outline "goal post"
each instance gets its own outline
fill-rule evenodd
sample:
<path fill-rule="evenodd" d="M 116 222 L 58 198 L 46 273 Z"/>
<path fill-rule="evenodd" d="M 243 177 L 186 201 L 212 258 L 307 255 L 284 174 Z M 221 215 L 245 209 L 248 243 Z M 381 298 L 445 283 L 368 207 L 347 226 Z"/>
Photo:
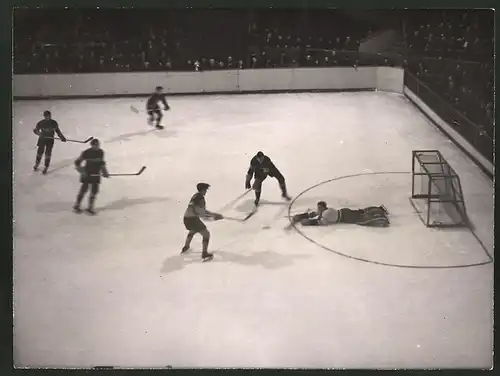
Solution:
<path fill-rule="evenodd" d="M 414 150 L 412 153 L 412 192 L 410 201 L 424 224 L 428 227 L 464 227 L 469 225 L 460 179 L 458 175 L 438 150 Z"/>

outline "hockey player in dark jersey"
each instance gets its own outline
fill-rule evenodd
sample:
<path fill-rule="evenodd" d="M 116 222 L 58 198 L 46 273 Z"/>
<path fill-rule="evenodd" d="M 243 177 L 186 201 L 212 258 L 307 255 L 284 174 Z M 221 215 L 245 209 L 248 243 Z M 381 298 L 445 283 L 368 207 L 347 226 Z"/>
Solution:
<path fill-rule="evenodd" d="M 208 261 L 213 258 L 213 254 L 207 252 L 210 238 L 210 234 L 205 225 L 200 218 L 214 218 L 215 220 L 219 220 L 223 219 L 223 215 L 206 210 L 206 205 L 205 196 L 210 186 L 208 183 L 197 183 L 197 192 L 193 195 L 185 212 L 183 221 L 186 228 L 189 231 L 186 238 L 184 248 L 183 246 L 181 254 L 186 252 L 189 250 L 192 239 L 196 233 L 200 233 L 203 237 L 202 244 L 202 257 L 203 261 Z"/>
<path fill-rule="evenodd" d="M 165 98 L 165 94 L 163 92 L 163 87 L 157 86 L 154 93 L 149 97 L 146 104 L 146 108 L 148 117 L 148 124 L 153 125 L 156 116 L 156 122 L 155 126 L 159 129 L 163 129 L 163 126 L 160 125 L 163 115 L 162 111 L 159 105 L 160 101 L 164 108 L 167 112 L 170 108 Z"/>
<path fill-rule="evenodd" d="M 50 165 L 55 133 L 56 133 L 62 142 L 66 142 L 66 139 L 60 130 L 57 122 L 51 118 L 51 111 L 44 111 L 43 115 L 44 119 L 38 122 L 36 126 L 32 131 L 38 136 L 36 160 L 34 167 L 33 166 L 34 171 L 37 171 L 43 155 L 45 154 L 45 160 L 43 174 L 46 174 Z"/>
<path fill-rule="evenodd" d="M 282 195 L 286 200 L 290 200 L 287 191 L 285 180 L 283 176 L 273 163 L 270 158 L 260 151 L 251 159 L 250 165 L 246 177 L 245 188 L 249 189 L 253 188 L 255 191 L 255 204 L 257 207 L 260 201 L 261 194 L 262 182 L 269 176 L 276 178 L 278 180 Z M 256 177 L 253 186 L 251 184 L 252 177 Z"/>
<path fill-rule="evenodd" d="M 79 157 L 75 161 L 76 170 L 80 173 L 80 178 L 81 186 L 73 209 L 77 214 L 82 212 L 80 206 L 84 196 L 90 188 L 90 195 L 86 212 L 90 214 L 95 214 L 94 207 L 95 200 L 98 193 L 101 179 L 101 175 L 107 178 L 109 176 L 104 158 L 104 152 L 100 147 L 100 141 L 94 138 L 91 142 L 91 147 L 83 151 Z M 84 166 L 81 165 L 85 162 Z"/>
<path fill-rule="evenodd" d="M 355 224 L 363 226 L 380 227 L 385 227 L 389 226 L 390 222 L 388 218 L 388 212 L 385 206 L 372 206 L 361 209 L 355 210 L 347 208 L 335 209 L 328 207 L 325 201 L 321 201 L 317 203 L 317 211 L 310 211 L 303 213 L 294 215 L 291 222 L 295 223 L 299 222 L 305 226 L 326 226 L 339 223 L 346 223 Z"/>

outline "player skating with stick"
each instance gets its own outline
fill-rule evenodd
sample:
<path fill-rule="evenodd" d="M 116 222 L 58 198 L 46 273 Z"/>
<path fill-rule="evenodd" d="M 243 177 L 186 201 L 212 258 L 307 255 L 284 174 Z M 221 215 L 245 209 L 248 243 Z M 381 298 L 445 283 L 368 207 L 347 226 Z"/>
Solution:
<path fill-rule="evenodd" d="M 325 226 L 340 223 L 346 223 L 355 224 L 363 226 L 381 227 L 385 227 L 389 226 L 390 222 L 388 218 L 388 210 L 383 206 L 371 206 L 363 209 L 353 210 L 348 208 L 334 209 L 328 207 L 325 201 L 321 201 L 317 203 L 317 211 L 312 211 L 294 215 L 291 222 L 295 223 L 299 222 L 305 226 Z"/>
<path fill-rule="evenodd" d="M 273 177 L 277 179 L 282 193 L 282 197 L 289 201 L 291 199 L 288 195 L 285 180 L 283 176 L 268 156 L 264 155 L 263 151 L 259 151 L 251 160 L 249 168 L 246 177 L 245 188 L 248 189 L 254 188 L 255 192 L 255 206 L 258 206 L 261 196 L 262 182 L 269 176 Z M 252 177 L 256 177 L 252 188 L 251 181 Z"/>
<path fill-rule="evenodd" d="M 189 250 L 192 239 L 196 233 L 200 233 L 202 236 L 202 257 L 203 261 L 208 261 L 213 258 L 213 254 L 207 252 L 210 238 L 210 233 L 200 218 L 213 218 L 216 220 L 220 220 L 224 218 L 221 214 L 211 212 L 206 209 L 206 205 L 205 196 L 210 186 L 208 183 L 197 183 L 197 192 L 193 195 L 185 212 L 183 221 L 188 233 L 181 254 L 186 252 Z"/>
<path fill-rule="evenodd" d="M 157 86 L 154 93 L 149 97 L 146 104 L 146 108 L 148 117 L 148 124 L 152 125 L 155 120 L 156 120 L 155 128 L 160 129 L 165 128 L 160 124 L 163 117 L 162 111 L 159 105 L 160 101 L 163 105 L 165 111 L 168 111 L 170 108 L 165 98 L 165 94 L 163 92 L 163 86 Z"/>
<path fill-rule="evenodd" d="M 36 160 L 33 170 L 37 171 L 43 155 L 45 154 L 45 160 L 43 174 L 46 174 L 50 165 L 53 146 L 54 146 L 54 135 L 56 132 L 61 142 L 66 142 L 66 139 L 60 130 L 57 121 L 53 120 L 51 116 L 51 112 L 47 110 L 43 112 L 44 119 L 38 122 L 36 126 L 32 131 L 38 136 Z"/>
<path fill-rule="evenodd" d="M 90 194 L 88 203 L 88 207 L 85 211 L 90 214 L 95 215 L 94 204 L 98 193 L 101 180 L 101 175 L 105 177 L 109 177 L 104 158 L 104 152 L 100 147 L 100 141 L 94 138 L 91 142 L 91 147 L 82 152 L 79 158 L 75 159 L 75 165 L 76 169 L 80 174 L 80 178 L 81 186 L 73 209 L 77 214 L 82 212 L 80 206 L 83 199 L 90 187 Z M 85 162 L 84 166 L 81 165 Z"/>

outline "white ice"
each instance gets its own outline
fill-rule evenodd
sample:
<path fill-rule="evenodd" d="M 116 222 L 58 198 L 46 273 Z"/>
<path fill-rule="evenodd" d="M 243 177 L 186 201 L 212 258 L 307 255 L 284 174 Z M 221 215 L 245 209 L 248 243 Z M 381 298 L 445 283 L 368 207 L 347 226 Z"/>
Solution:
<path fill-rule="evenodd" d="M 14 102 L 14 231 L 15 365 L 26 367 L 299 367 L 362 368 L 435 368 L 490 367 L 492 363 L 492 322 L 493 264 L 488 262 L 493 254 L 493 185 L 467 157 L 399 94 L 371 93 L 295 94 L 171 97 L 171 111 L 165 114 L 163 131 L 150 130 L 143 115 L 131 112 L 130 105 L 143 108 L 142 99 L 112 99 Z M 299 228 L 315 244 L 287 226 L 288 205 L 282 202 L 277 181 L 270 178 L 264 182 L 261 209 L 245 223 L 230 221 L 208 222 L 215 259 L 207 264 L 200 261 L 201 238 L 195 237 L 190 255 L 179 255 L 186 234 L 182 221 L 183 212 L 199 180 L 213 185 L 207 196 L 208 210 L 218 211 L 242 193 L 249 160 L 259 149 L 269 155 L 285 176 L 290 194 L 294 196 L 318 183 L 337 178 L 301 194 L 290 208 L 291 213 L 313 207 L 321 198 L 334 207 L 357 207 L 385 204 L 391 213 L 391 228 L 377 229 L 348 225 L 326 228 Z M 411 184 L 411 151 L 415 149 L 439 149 L 461 177 L 467 208 L 485 250 L 469 230 L 430 230 L 421 223 L 410 204 Z M 31 131 L 45 109 L 51 110 L 67 138 L 83 139 L 93 136 L 101 140 L 110 172 L 132 172 L 146 164 L 147 169 L 141 177 L 104 179 L 97 202 L 98 216 L 76 215 L 70 211 L 80 184 L 72 163 L 85 146 L 73 143 L 55 144 L 50 175 L 33 172 L 36 138 Z M 222 213 L 241 218 L 250 209 L 254 198 L 252 192 Z M 483 263 L 480 267 L 452 267 Z M 381 263 L 425 268 L 385 266 Z M 393 174 L 367 175 L 371 172 L 389 172 Z"/>

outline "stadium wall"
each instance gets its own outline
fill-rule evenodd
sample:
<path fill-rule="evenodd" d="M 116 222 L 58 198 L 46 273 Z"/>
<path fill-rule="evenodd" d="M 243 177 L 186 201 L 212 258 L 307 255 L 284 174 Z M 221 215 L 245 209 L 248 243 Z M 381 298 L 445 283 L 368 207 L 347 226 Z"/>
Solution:
<path fill-rule="evenodd" d="M 411 90 L 407 87 L 404 87 L 404 94 L 416 108 L 420 110 L 428 119 L 462 150 L 491 180 L 494 176 L 494 165 L 478 151 L 462 136 L 441 118 L 427 105 Z"/>
<path fill-rule="evenodd" d="M 404 72 L 401 68 L 378 67 L 334 67 L 328 68 L 272 69 L 191 72 L 150 72 L 78 74 L 20 75 L 13 76 L 13 99 L 59 99 L 141 96 L 149 95 L 155 86 L 162 85 L 168 94 L 201 94 L 248 93 L 304 91 L 354 91 L 377 90 L 402 93 Z"/>
<path fill-rule="evenodd" d="M 136 97 L 149 95 L 155 86 L 162 85 L 167 93 L 171 95 L 270 93 L 283 92 L 307 92 L 362 91 L 376 90 L 403 94 L 439 128 L 470 156 L 472 160 L 488 174 L 493 174 L 493 165 L 479 153 L 462 137 L 437 115 L 410 90 L 404 86 L 404 70 L 400 68 L 386 67 L 334 67 L 326 68 L 270 69 L 193 72 L 152 72 L 73 74 L 23 75 L 14 75 L 13 80 L 13 99 L 71 99 L 117 97 Z"/>

